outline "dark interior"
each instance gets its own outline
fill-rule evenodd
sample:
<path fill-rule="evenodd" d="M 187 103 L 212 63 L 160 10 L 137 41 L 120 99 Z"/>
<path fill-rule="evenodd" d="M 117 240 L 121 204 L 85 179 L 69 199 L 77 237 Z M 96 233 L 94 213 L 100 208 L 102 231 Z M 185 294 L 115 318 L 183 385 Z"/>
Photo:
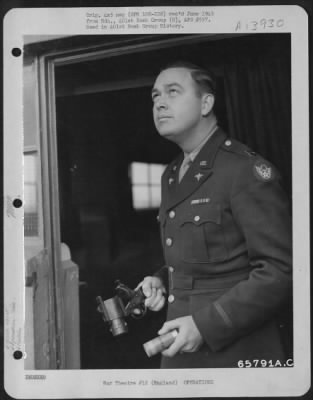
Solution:
<path fill-rule="evenodd" d="M 100 295 L 105 299 L 114 296 L 114 283 L 117 278 L 133 289 L 147 275 L 152 274 L 163 262 L 157 219 L 157 209 L 135 210 L 133 206 L 129 167 L 133 161 L 166 164 L 171 161 L 179 151 L 175 145 L 159 137 L 154 127 L 152 119 L 151 86 L 161 66 L 175 59 L 187 59 L 213 69 L 218 76 L 219 94 L 216 109 L 220 125 L 227 131 L 230 119 L 225 97 L 225 67 L 239 52 L 270 54 L 273 46 L 282 46 L 279 42 L 271 42 L 270 35 L 249 37 L 225 38 L 218 40 L 209 37 L 198 42 L 175 45 L 167 48 L 161 48 L 56 67 L 57 119 L 61 221 L 61 239 L 70 247 L 73 259 L 80 268 L 81 368 L 158 368 L 160 360 L 158 356 L 148 359 L 141 346 L 144 342 L 155 337 L 165 318 L 165 310 L 159 313 L 148 312 L 142 320 L 128 319 L 129 334 L 114 339 L 97 311 L 96 296 Z M 290 160 L 281 167 L 286 178 L 286 191 L 291 192 Z M 290 133 L 285 144 L 291 152 Z M 274 158 L 274 150 L 265 156 Z M 251 137 L 252 144 L 259 143 L 255 138 Z M 271 149 L 266 138 L 262 141 Z"/>
<path fill-rule="evenodd" d="M 145 99 L 150 96 L 148 87 L 128 90 L 62 98 L 58 100 L 58 109 L 65 119 L 59 118 L 59 149 L 61 177 L 60 181 L 63 211 L 62 228 L 62 241 L 69 245 L 73 260 L 80 266 L 80 280 L 87 283 L 81 286 L 81 320 L 82 366 L 87 368 L 140 367 L 139 355 L 142 351 L 141 344 L 150 336 L 155 334 L 161 322 L 161 316 L 145 316 L 150 322 L 135 321 L 129 320 L 130 328 L 127 337 L 113 339 L 96 308 L 95 297 L 100 294 L 106 300 L 114 295 L 115 280 L 119 279 L 132 289 L 142 280 L 143 276 L 153 273 L 162 263 L 162 253 L 160 245 L 156 209 L 135 211 L 132 205 L 132 195 L 129 177 L 129 166 L 132 161 L 140 161 L 166 164 L 178 151 L 175 147 L 159 139 L 153 129 L 149 104 Z M 141 363 L 146 361 L 143 353 Z M 127 345 L 132 336 L 132 344 Z"/>

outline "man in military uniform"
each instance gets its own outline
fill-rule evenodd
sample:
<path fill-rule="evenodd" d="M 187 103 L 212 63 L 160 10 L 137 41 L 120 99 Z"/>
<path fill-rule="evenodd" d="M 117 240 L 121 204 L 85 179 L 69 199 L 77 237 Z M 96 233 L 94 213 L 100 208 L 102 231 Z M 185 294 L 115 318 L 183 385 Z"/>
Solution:
<path fill-rule="evenodd" d="M 154 122 L 160 135 L 176 143 L 182 150 L 182 154 L 167 167 L 162 177 L 162 200 L 159 215 L 159 221 L 166 265 L 153 276 L 146 277 L 140 284 L 146 296 L 146 304 L 149 309 L 158 311 L 168 303 L 167 321 L 158 333 L 163 334 L 175 329 L 179 332 L 173 344 L 163 352 L 161 368 L 237 367 L 241 361 L 266 360 L 280 361 L 284 365 L 285 357 L 281 341 L 277 317 L 281 308 L 291 295 L 292 267 L 291 223 L 288 203 L 281 186 L 279 173 L 271 164 L 237 141 L 229 138 L 219 127 L 213 110 L 215 95 L 215 81 L 209 73 L 196 66 L 185 63 L 176 63 L 162 70 L 156 80 L 152 91 Z"/>

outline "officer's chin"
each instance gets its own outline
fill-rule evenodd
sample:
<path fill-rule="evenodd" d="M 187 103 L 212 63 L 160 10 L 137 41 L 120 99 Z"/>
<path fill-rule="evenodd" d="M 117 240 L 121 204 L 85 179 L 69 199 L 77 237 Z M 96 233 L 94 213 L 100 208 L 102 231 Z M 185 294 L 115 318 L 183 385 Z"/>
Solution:
<path fill-rule="evenodd" d="M 158 132 L 160 136 L 175 143 L 177 143 L 177 134 L 176 136 L 175 132 L 160 128 L 157 128 Z"/>

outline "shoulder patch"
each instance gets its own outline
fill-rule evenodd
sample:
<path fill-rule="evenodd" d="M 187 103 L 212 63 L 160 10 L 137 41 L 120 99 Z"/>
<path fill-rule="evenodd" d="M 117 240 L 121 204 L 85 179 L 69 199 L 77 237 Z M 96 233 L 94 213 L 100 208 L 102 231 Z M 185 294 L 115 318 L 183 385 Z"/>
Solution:
<path fill-rule="evenodd" d="M 261 160 L 259 160 L 254 163 L 253 168 L 253 172 L 255 176 L 258 180 L 265 181 L 270 181 L 274 179 L 275 175 L 275 173 L 273 168 L 268 162 Z"/>

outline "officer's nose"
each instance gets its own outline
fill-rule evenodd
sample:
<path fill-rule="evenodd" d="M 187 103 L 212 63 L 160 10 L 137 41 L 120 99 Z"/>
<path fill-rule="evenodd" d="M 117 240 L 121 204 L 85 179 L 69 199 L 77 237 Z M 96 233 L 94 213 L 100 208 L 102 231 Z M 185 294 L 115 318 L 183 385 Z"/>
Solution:
<path fill-rule="evenodd" d="M 169 108 L 168 107 L 166 100 L 164 96 L 159 96 L 158 100 L 156 101 L 155 106 L 157 110 L 165 109 Z"/>

